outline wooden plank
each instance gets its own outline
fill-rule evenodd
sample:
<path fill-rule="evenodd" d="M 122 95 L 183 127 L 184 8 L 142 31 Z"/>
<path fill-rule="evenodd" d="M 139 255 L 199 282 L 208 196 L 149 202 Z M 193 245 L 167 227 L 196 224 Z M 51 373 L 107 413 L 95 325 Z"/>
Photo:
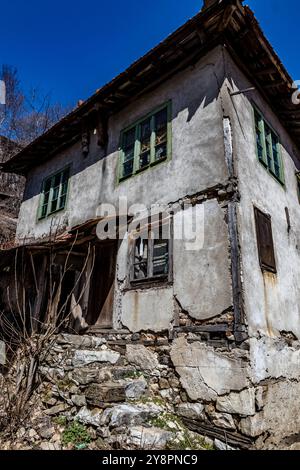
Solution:
<path fill-rule="evenodd" d="M 39 271 L 38 276 L 39 282 L 38 280 L 38 285 L 36 286 L 37 290 L 37 293 L 32 315 L 32 327 L 34 332 L 38 331 L 39 322 L 41 314 L 41 310 L 43 302 L 46 289 L 46 275 L 45 277 L 47 266 L 47 256 L 43 254 L 43 258 L 41 264 L 41 268 Z"/>
<path fill-rule="evenodd" d="M 242 331 L 244 328 L 245 317 L 243 305 L 242 289 L 241 270 L 240 254 L 238 236 L 236 205 L 235 201 L 228 204 L 228 226 L 231 254 L 231 263 L 232 281 L 233 291 L 234 313 L 234 329 L 236 341 L 243 341 L 245 338 L 245 333 Z"/>
<path fill-rule="evenodd" d="M 196 325 L 190 326 L 174 327 L 174 331 L 181 332 L 195 332 L 193 333 L 200 332 L 212 332 L 214 333 L 232 331 L 232 325 L 226 324 L 217 324 L 213 325 Z"/>
<path fill-rule="evenodd" d="M 205 422 L 183 418 L 183 422 L 190 430 L 198 433 L 212 438 L 216 438 L 224 442 L 227 442 L 229 446 L 234 446 L 239 447 L 245 449 L 249 449 L 253 445 L 252 441 L 248 438 L 237 433 L 232 432 L 228 432 L 227 430 L 219 428 L 207 422 Z"/>

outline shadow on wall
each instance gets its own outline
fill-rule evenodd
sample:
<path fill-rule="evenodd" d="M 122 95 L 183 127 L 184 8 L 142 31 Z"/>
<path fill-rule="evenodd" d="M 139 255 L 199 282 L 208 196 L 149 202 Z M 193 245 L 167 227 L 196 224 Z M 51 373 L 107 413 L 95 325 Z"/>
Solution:
<path fill-rule="evenodd" d="M 89 154 L 85 157 L 82 152 L 81 145 L 81 141 L 78 141 L 66 150 L 59 153 L 51 159 L 52 163 L 48 162 L 41 166 L 34 169 L 35 173 L 33 177 L 29 176 L 27 185 L 25 191 L 23 201 L 26 201 L 40 194 L 43 180 L 49 173 L 49 176 L 65 166 L 70 165 L 70 178 L 71 178 L 81 173 L 101 160 L 104 160 L 101 169 L 101 174 L 98 175 L 100 189 L 102 186 L 102 182 L 106 179 L 108 171 L 108 159 L 119 150 L 118 144 L 113 144 L 110 141 L 105 149 L 100 147 L 96 144 L 97 136 L 93 135 L 93 129 L 90 129 L 91 137 Z M 211 103 L 217 100 L 219 95 L 220 89 L 223 83 L 223 78 L 219 78 L 214 69 L 209 75 L 209 81 L 206 77 L 207 82 L 210 86 L 199 86 L 199 94 L 187 97 L 189 104 L 181 105 L 178 99 L 172 108 L 172 122 L 176 119 L 178 115 L 184 111 L 188 110 L 186 123 L 189 123 L 200 109 L 203 110 L 208 107 Z M 142 98 L 149 103 L 149 110 L 151 113 L 151 92 L 149 92 Z M 204 65 L 201 70 L 207 69 L 209 67 L 216 67 L 216 64 L 211 63 Z M 114 142 L 119 142 L 117 137 Z M 128 125 L 132 124 L 129 119 Z M 47 174 L 44 172 L 47 167 Z M 124 108 L 119 112 L 124 112 Z"/>
<path fill-rule="evenodd" d="M 299 155 L 294 144 L 282 127 L 282 124 L 269 108 L 269 107 L 260 96 L 260 92 L 256 89 L 252 91 L 248 91 L 244 94 L 233 96 L 229 95 L 231 91 L 246 90 L 253 87 L 253 83 L 249 82 L 238 70 L 234 71 L 230 65 L 227 71 L 227 81 L 228 93 L 240 130 L 246 141 L 249 139 L 249 126 L 245 127 L 245 122 L 244 115 L 244 111 L 241 115 L 241 105 L 236 100 L 241 97 L 249 102 L 254 104 L 259 108 L 266 119 L 276 131 L 279 136 L 281 144 L 287 153 L 292 156 L 296 167 L 299 167 L 299 157 L 296 156 Z M 254 133 L 254 122 L 251 126 Z"/>

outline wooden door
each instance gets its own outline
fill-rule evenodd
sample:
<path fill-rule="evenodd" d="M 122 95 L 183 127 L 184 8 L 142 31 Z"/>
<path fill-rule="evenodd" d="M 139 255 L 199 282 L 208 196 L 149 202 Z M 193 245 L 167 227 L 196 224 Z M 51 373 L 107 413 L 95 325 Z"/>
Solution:
<path fill-rule="evenodd" d="M 88 314 L 86 320 L 89 325 L 94 325 L 103 328 L 112 328 L 114 292 L 116 265 L 117 243 L 113 242 L 106 242 L 96 247 L 95 258 L 89 298 Z"/>

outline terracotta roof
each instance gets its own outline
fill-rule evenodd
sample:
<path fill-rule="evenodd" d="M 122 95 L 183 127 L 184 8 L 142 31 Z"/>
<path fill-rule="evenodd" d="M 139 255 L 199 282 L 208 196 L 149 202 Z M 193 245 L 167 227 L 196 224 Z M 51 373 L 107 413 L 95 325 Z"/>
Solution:
<path fill-rule="evenodd" d="M 226 45 L 233 58 L 271 106 L 293 139 L 297 147 L 300 148 L 300 105 L 293 104 L 291 98 L 294 91 L 292 80 L 276 53 L 264 35 L 252 11 L 238 0 L 224 0 L 200 12 L 143 57 L 132 64 L 129 68 L 100 89 L 92 96 L 41 136 L 25 148 L 2 167 L 4 171 L 26 174 L 31 168 L 52 157 L 55 153 L 79 139 L 82 131 L 82 123 L 84 119 L 94 119 L 101 113 L 108 115 L 117 112 L 141 94 L 154 88 L 177 72 L 196 62 L 207 52 L 220 43 Z"/>

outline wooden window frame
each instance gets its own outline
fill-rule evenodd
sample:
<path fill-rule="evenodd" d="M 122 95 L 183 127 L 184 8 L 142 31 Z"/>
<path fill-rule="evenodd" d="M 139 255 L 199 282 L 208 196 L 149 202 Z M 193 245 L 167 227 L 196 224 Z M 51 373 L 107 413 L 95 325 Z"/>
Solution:
<path fill-rule="evenodd" d="M 60 170 L 47 177 L 43 181 L 41 191 L 39 206 L 38 213 L 38 220 L 43 220 L 52 215 L 62 211 L 66 209 L 69 194 L 70 176 L 70 165 Z M 51 206 L 54 199 L 53 198 L 54 183 L 56 176 L 60 175 L 59 191 L 58 194 L 57 201 L 61 200 L 62 194 L 62 185 L 63 187 L 62 178 L 64 173 L 68 172 L 67 179 L 67 188 L 65 196 L 65 202 L 63 207 L 59 207 L 52 211 Z M 45 190 L 46 184 L 50 181 L 49 199 L 47 203 L 47 210 L 45 214 L 43 214 L 43 208 L 45 205 L 44 200 L 45 202 Z"/>
<path fill-rule="evenodd" d="M 118 181 L 119 183 L 139 174 L 155 166 L 170 160 L 172 152 L 172 102 L 169 101 L 156 108 L 128 127 L 121 131 L 120 140 L 118 166 Z M 154 116 L 165 109 L 167 110 L 167 155 L 163 158 L 155 161 L 155 143 L 156 135 L 154 127 Z M 140 150 L 140 134 L 141 124 L 148 119 L 152 120 L 151 121 L 150 153 L 150 160 L 149 164 L 142 168 L 139 166 Z M 133 129 L 135 130 L 134 158 L 133 159 L 133 172 L 129 175 L 123 176 L 124 150 L 124 139 L 126 134 Z"/>
<path fill-rule="evenodd" d="M 258 254 L 260 266 L 262 271 L 267 271 L 276 274 L 277 270 L 274 244 L 272 224 L 272 219 L 270 215 L 262 211 L 258 208 L 254 206 L 254 210 L 255 224 L 257 244 Z M 259 231 L 259 217 L 264 217 L 268 221 L 270 230 L 270 238 L 272 253 L 272 257 L 274 262 L 273 264 L 269 264 L 264 261 L 264 257 L 262 249 L 262 242 Z"/>
<path fill-rule="evenodd" d="M 160 275 L 153 276 L 153 251 L 154 243 L 157 238 L 149 238 L 149 234 L 151 233 L 151 224 L 148 224 L 146 229 L 148 233 L 148 256 L 147 277 L 140 279 L 135 279 L 134 276 L 135 256 L 136 239 L 132 241 L 129 257 L 129 288 L 141 288 L 143 287 L 148 288 L 154 285 L 168 285 L 172 283 L 173 279 L 173 219 L 171 216 L 168 220 L 169 227 L 168 230 L 169 234 L 168 243 L 168 273 Z M 162 222 L 165 224 L 165 221 Z"/>
<path fill-rule="evenodd" d="M 278 135 L 269 123 L 265 119 L 263 115 L 256 106 L 253 105 L 255 139 L 256 151 L 257 159 L 273 178 L 283 186 L 285 185 L 284 171 L 283 162 L 280 139 Z M 276 148 L 278 160 L 279 172 L 279 177 L 276 173 L 275 168 L 275 159 L 273 149 L 273 139 L 276 139 Z M 260 156 L 257 141 L 257 128 L 260 132 L 260 144 L 262 148 L 262 156 Z M 269 153 L 267 147 L 267 146 L 269 146 Z M 267 130 L 271 131 L 268 134 Z M 270 157 L 268 159 L 268 152 Z"/>

